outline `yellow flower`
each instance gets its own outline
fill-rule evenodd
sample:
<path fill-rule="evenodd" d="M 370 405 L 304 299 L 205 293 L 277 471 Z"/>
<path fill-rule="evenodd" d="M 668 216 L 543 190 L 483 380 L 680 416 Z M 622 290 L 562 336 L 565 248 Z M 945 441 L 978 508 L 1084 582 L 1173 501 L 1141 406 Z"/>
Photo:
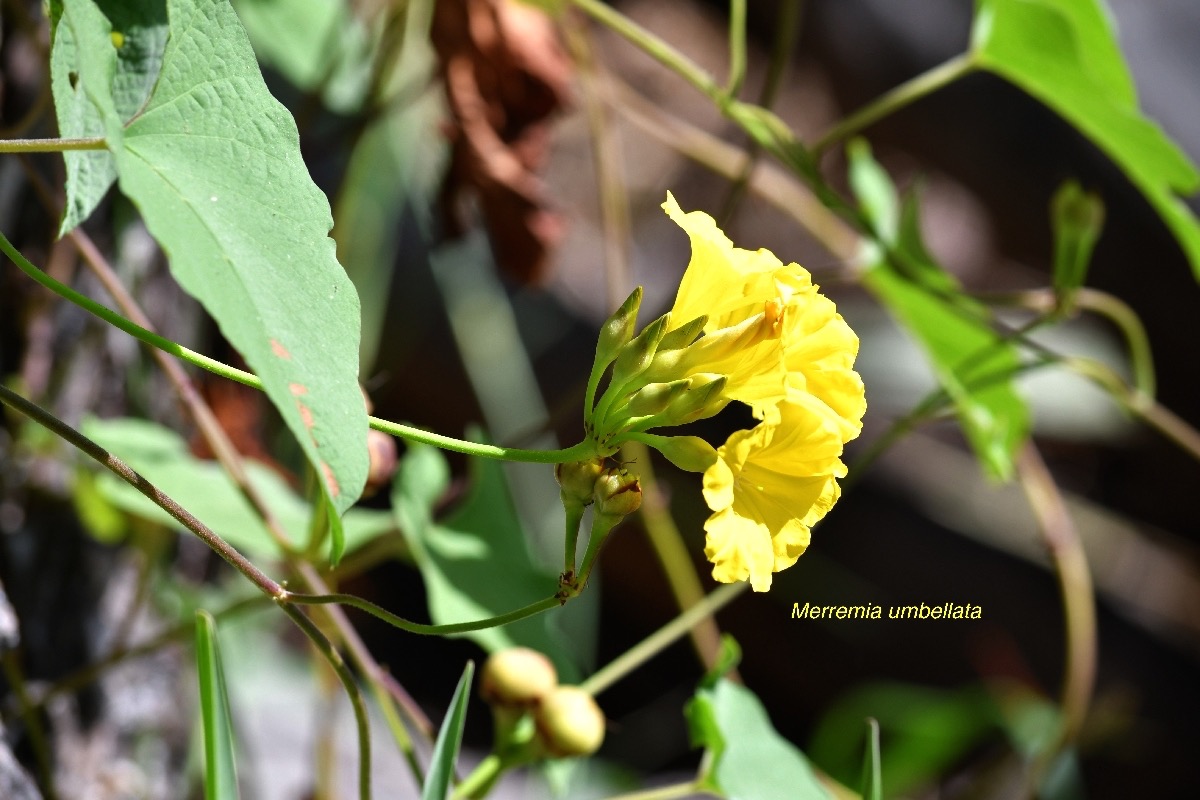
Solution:
<path fill-rule="evenodd" d="M 858 338 L 840 315 L 836 313 L 835 303 L 815 291 L 805 302 L 790 304 L 781 339 L 787 373 L 787 401 L 801 405 L 808 405 L 827 415 L 837 428 L 844 443 L 856 438 L 861 431 L 861 421 L 866 409 L 864 388 L 861 378 L 853 367 L 859 344 Z"/>
<path fill-rule="evenodd" d="M 646 376 L 661 383 L 701 373 L 726 374 L 725 397 L 749 404 L 761 422 L 751 430 L 735 432 L 717 452 L 718 458 L 704 473 L 704 498 L 714 513 L 704 525 L 707 533 L 706 556 L 714 563 L 713 576 L 724 583 L 748 579 L 757 592 L 769 589 L 773 573 L 792 565 L 808 545 L 811 526 L 826 514 L 841 494 L 836 479 L 846 473 L 840 458 L 844 443 L 858 436 L 866 406 L 863 385 L 853 366 L 859 339 L 813 283 L 808 272 L 794 263 L 785 265 L 768 250 L 749 251 L 735 247 L 707 213 L 684 213 L 670 194 L 663 209 L 690 236 L 692 255 L 670 314 L 668 333 L 701 316 L 706 316 L 702 337 L 688 348 L 659 357 Z"/>
<path fill-rule="evenodd" d="M 713 564 L 713 578 L 723 582 L 749 580 L 755 592 L 770 589 L 772 574 L 792 565 L 808 546 L 811 527 L 826 514 L 841 494 L 836 478 L 845 476 L 845 468 L 839 458 L 843 446 L 836 428 L 824 416 L 807 407 L 785 402 L 780 405 L 778 419 L 761 422 L 751 430 L 736 431 L 717 452 L 718 460 L 704 472 L 703 494 L 713 513 L 704 525 L 707 534 L 705 554 Z"/>

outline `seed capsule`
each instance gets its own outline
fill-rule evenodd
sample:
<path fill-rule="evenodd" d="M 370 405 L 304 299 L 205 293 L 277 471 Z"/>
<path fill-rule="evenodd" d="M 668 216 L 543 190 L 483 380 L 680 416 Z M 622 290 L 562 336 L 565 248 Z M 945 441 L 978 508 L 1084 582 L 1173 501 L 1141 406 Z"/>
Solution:
<path fill-rule="evenodd" d="M 590 755 L 598 750 L 603 741 L 605 733 L 605 718 L 592 696 L 580 688 L 572 686 L 561 686 L 544 698 L 535 715 L 535 721 L 540 739 L 549 754 L 558 757 Z"/>
<path fill-rule="evenodd" d="M 516 647 L 500 651 L 490 656 L 486 662 L 482 671 L 480 693 L 484 700 L 494 707 L 525 708 L 535 706 L 558 687 L 557 673 L 553 664 L 544 654 L 530 648 Z"/>

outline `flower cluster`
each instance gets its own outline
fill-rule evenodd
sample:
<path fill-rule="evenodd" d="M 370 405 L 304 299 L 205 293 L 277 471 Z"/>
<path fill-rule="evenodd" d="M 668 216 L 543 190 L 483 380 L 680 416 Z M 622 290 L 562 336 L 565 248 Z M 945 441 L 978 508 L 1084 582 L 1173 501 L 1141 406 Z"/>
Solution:
<path fill-rule="evenodd" d="M 691 259 L 670 312 L 631 336 L 641 293 L 636 291 L 603 329 L 588 393 L 588 432 L 600 456 L 609 455 L 624 440 L 643 441 L 683 468 L 703 472 L 703 494 L 713 513 L 706 523 L 706 552 L 718 581 L 749 580 L 756 592 L 769 590 L 773 574 L 793 564 L 808 545 L 811 527 L 829 511 L 840 495 L 837 479 L 846 475 L 841 458 L 844 444 L 858 435 L 866 405 L 862 381 L 853 368 L 859 340 L 801 266 L 783 263 L 768 250 L 749 251 L 735 247 L 707 213 L 684 213 L 670 194 L 663 209 L 691 238 Z M 759 421 L 752 429 L 737 431 L 716 450 L 696 437 L 650 435 L 645 431 L 713 416 L 732 401 L 748 404 Z M 592 409 L 591 401 L 600 375 L 611 364 L 609 387 Z"/>

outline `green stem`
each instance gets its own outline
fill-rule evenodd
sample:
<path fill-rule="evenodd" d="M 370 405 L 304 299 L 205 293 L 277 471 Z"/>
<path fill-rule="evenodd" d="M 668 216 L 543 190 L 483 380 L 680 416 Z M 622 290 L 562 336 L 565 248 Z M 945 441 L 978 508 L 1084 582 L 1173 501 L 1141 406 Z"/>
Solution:
<path fill-rule="evenodd" d="M 1105 292 L 1084 287 L 1076 291 L 1073 297 L 1074 306 L 1103 316 L 1116 326 L 1125 339 L 1128 349 L 1134 387 L 1146 397 L 1153 398 L 1156 393 L 1156 380 L 1152 352 L 1144 326 L 1135 311 L 1119 298 Z M 1060 303 L 1058 296 L 1052 289 L 1037 289 L 1020 292 L 976 295 L 978 299 L 990 304 L 1030 309 L 1043 315 L 1047 322 L 1055 322 Z"/>
<path fill-rule="evenodd" d="M 371 751 L 369 722 L 365 703 L 353 676 L 341 655 L 328 639 L 312 621 L 296 607 L 288 604 L 283 598 L 276 598 L 277 602 L 283 610 L 308 637 L 317 649 L 326 659 L 338 676 L 350 700 L 355 717 L 359 750 L 359 790 L 360 800 L 371 800 L 370 779 Z"/>
<path fill-rule="evenodd" d="M 573 580 L 575 574 L 577 547 L 581 523 L 586 509 L 576 501 L 570 501 L 564 500 L 565 520 L 564 575 Z"/>
<path fill-rule="evenodd" d="M 730 58 L 730 70 L 725 92 L 730 97 L 736 97 L 740 91 L 745 78 L 746 70 L 746 0 L 730 0 L 729 44 Z"/>
<path fill-rule="evenodd" d="M 592 523 L 587 547 L 577 575 L 575 575 L 569 587 L 568 596 L 576 596 L 581 593 L 586 585 L 596 559 L 602 546 L 615 527 L 623 520 L 625 516 L 602 514 L 594 509 L 592 519 Z"/>
<path fill-rule="evenodd" d="M 372 416 L 368 418 L 372 428 L 407 440 L 431 445 L 440 448 L 473 456 L 518 462 L 552 464 L 583 460 L 595 455 L 592 442 L 584 441 L 568 448 L 551 450 L 531 450 L 476 443 L 445 436 Z"/>
<path fill-rule="evenodd" d="M 643 498 L 639 513 L 651 545 L 661 565 L 676 603 L 681 611 L 698 605 L 704 600 L 704 591 L 688 548 L 670 512 L 667 500 L 657 480 L 648 446 L 658 437 L 648 434 L 632 434 L 623 447 L 623 458 L 637 463 Z M 703 619 L 691 632 L 692 645 L 700 662 L 708 670 L 715 664 L 720 644 L 720 630 L 713 619 Z"/>
<path fill-rule="evenodd" d="M 702 789 L 695 780 L 654 788 L 624 793 L 607 798 L 607 800 L 674 800 L 693 796 L 698 793 L 709 794 L 706 790 Z"/>
<path fill-rule="evenodd" d="M 395 701 L 389 694 L 381 682 L 372 679 L 367 682 L 378 707 L 393 738 L 404 757 L 414 777 L 421 786 L 424 782 L 424 773 L 420 763 L 417 758 L 412 740 L 399 715 Z"/>
<path fill-rule="evenodd" d="M 190 530 L 267 595 L 278 598 L 287 594 L 280 585 L 264 573 L 244 556 L 189 512 L 118 458 L 45 410 L 0 384 L 0 400 L 41 425 L 94 459 L 124 480 Z"/>
<path fill-rule="evenodd" d="M 367 612 L 393 626 L 412 633 L 427 635 L 446 635 L 502 626 L 543 612 L 561 605 L 558 596 L 551 596 L 510 612 L 492 617 L 465 622 L 436 625 L 412 622 L 396 615 L 369 601 L 356 596 L 338 593 L 313 595 L 285 592 L 279 602 L 301 604 L 338 604 L 347 605 Z"/>
<path fill-rule="evenodd" d="M 256 375 L 233 367 L 182 346 L 142 327 L 51 277 L 30 262 L 0 232 L 0 249 L 27 275 L 48 289 L 143 342 L 213 373 L 262 391 L 263 383 Z M 583 459 L 593 454 L 591 443 L 583 442 L 569 448 L 553 450 L 529 450 L 476 443 L 445 436 L 376 417 L 369 417 L 370 427 L 407 440 L 479 457 L 531 463 L 558 463 Z"/>
<path fill-rule="evenodd" d="M 1135 311 L 1121 299 L 1108 293 L 1088 288 L 1080 288 L 1075 295 L 1075 301 L 1078 307 L 1087 309 L 1103 316 L 1116 325 L 1123 335 L 1128 347 L 1134 387 L 1148 398 L 1156 397 L 1156 380 L 1152 352 L 1144 326 Z"/>
<path fill-rule="evenodd" d="M 463 800 L 483 797 L 496 782 L 507 766 L 505 760 L 499 755 L 492 753 L 487 756 L 456 788 L 451 796 L 452 800 Z"/>
<path fill-rule="evenodd" d="M 782 0 L 778 16 L 767 75 L 758 98 L 758 106 L 769 109 L 773 106 L 798 35 L 801 4 L 801 0 Z M 752 138 L 746 149 L 745 162 L 740 172 L 730 187 L 718 218 L 722 227 L 729 222 L 746 192 L 752 175 L 758 163 L 761 146 Z"/>
<path fill-rule="evenodd" d="M 104 150 L 108 147 L 106 141 L 103 137 L 91 138 L 35 139 L 16 139 L 0 140 L 0 153 L 38 153 L 72 151 L 89 151 Z"/>
<path fill-rule="evenodd" d="M 1074 742 L 1082 727 L 1095 685 L 1097 644 L 1097 630 L 1094 589 L 1085 551 L 1060 491 L 1036 447 L 1028 442 L 1018 456 L 1018 471 L 1030 505 L 1038 522 L 1058 579 L 1063 606 L 1066 646 L 1060 702 L 1062 720 L 1058 737 L 1036 757 L 1030 776 L 1034 787 L 1040 786 L 1054 759 Z"/>
<path fill-rule="evenodd" d="M 862 108 L 841 120 L 818 139 L 811 147 L 811 153 L 814 159 L 834 144 L 849 138 L 883 118 L 967 75 L 976 68 L 972 59 L 963 53 L 909 80 L 878 97 Z"/>
<path fill-rule="evenodd" d="M 600 22 L 628 40 L 644 52 L 684 79 L 723 108 L 729 103 L 729 97 L 710 75 L 654 34 L 640 26 L 599 0 L 572 0 L 573 4 L 594 19 Z"/>
<path fill-rule="evenodd" d="M 626 675 L 672 644 L 707 617 L 715 613 L 749 588 L 748 582 L 723 585 L 704 597 L 702 601 L 688 609 L 654 633 L 618 657 L 580 684 L 580 688 L 594 695 L 599 694 Z"/>

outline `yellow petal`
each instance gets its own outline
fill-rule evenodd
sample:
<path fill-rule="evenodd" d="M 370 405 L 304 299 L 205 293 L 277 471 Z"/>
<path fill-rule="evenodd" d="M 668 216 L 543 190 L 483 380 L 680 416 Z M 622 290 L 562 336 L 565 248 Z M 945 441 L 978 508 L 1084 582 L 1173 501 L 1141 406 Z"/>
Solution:
<path fill-rule="evenodd" d="M 765 527 L 729 511 L 711 516 L 705 524 L 706 536 L 705 556 L 714 564 L 712 575 L 718 581 L 728 583 L 749 580 L 754 591 L 766 591 L 770 588 L 775 557 L 769 532 Z"/>
<path fill-rule="evenodd" d="M 853 365 L 859 346 L 859 339 L 836 311 L 834 303 L 819 293 L 812 293 L 796 300 L 787 307 L 781 337 L 785 363 L 788 371 L 788 400 L 803 404 L 805 395 L 810 395 L 825 405 L 833 422 L 837 425 L 843 443 L 857 437 L 861 430 L 861 420 L 866 408 L 863 384 Z"/>
<path fill-rule="evenodd" d="M 843 446 L 838 432 L 822 409 L 782 402 L 773 418 L 749 430 L 735 432 L 718 451 L 718 460 L 704 474 L 704 498 L 714 512 L 705 527 L 709 534 L 706 553 L 714 564 L 714 576 L 723 575 L 732 580 L 751 579 L 757 592 L 770 583 L 761 573 L 763 536 L 771 548 L 770 571 L 778 571 L 792 565 L 808 545 L 810 528 L 828 512 L 841 494 L 836 479 L 846 473 L 839 457 Z M 735 541 L 735 536 L 745 537 L 745 541 Z"/>
<path fill-rule="evenodd" d="M 784 265 L 769 250 L 750 251 L 735 247 L 708 214 L 697 211 L 686 213 L 682 211 L 672 195 L 668 197 L 662 208 L 688 234 L 691 245 L 691 259 L 682 279 L 671 313 L 674 326 L 678 326 L 705 314 L 708 318 L 705 333 L 732 326 L 761 311 L 763 303 L 779 298 L 786 301 L 791 294 L 811 286 L 811 279 L 807 271 L 795 264 Z"/>

